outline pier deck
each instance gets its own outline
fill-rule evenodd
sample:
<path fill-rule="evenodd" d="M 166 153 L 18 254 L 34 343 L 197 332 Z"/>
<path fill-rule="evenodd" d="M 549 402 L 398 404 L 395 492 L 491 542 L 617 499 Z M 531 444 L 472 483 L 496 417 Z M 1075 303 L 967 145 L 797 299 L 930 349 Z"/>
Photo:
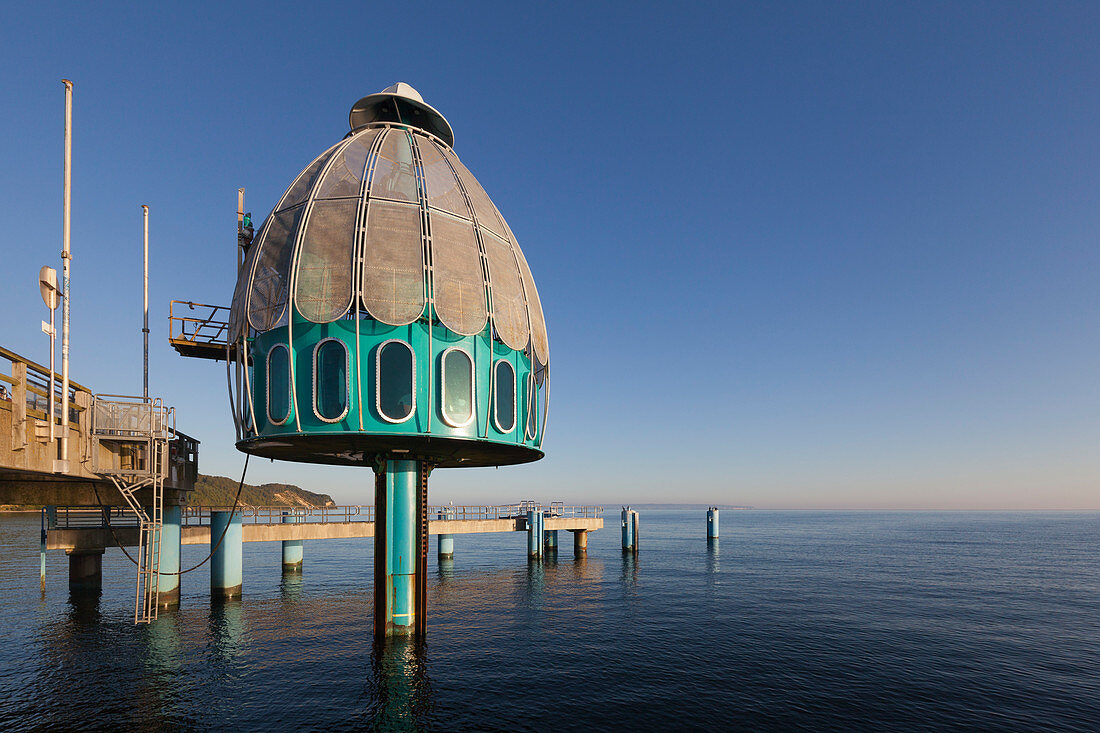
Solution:
<path fill-rule="evenodd" d="M 375 537 L 375 525 L 372 506 L 342 506 L 297 509 L 286 507 L 242 508 L 242 542 L 260 542 L 362 538 Z M 116 542 L 126 546 L 137 546 L 138 529 L 131 516 L 118 511 L 112 511 L 105 515 L 101 510 L 84 507 L 58 507 L 47 532 L 46 549 L 72 551 L 116 546 Z M 526 515 L 520 513 L 522 505 L 431 507 L 428 516 L 451 515 L 451 519 L 429 519 L 428 535 L 450 535 L 528 531 Z M 591 531 L 603 528 L 602 507 L 590 506 L 545 508 L 544 530 Z M 181 545 L 208 545 L 211 539 L 209 517 L 211 508 L 187 507 L 185 511 L 181 531 Z M 282 512 L 296 512 L 301 519 L 299 523 L 282 523 Z M 228 511 L 231 507 L 213 509 Z"/>

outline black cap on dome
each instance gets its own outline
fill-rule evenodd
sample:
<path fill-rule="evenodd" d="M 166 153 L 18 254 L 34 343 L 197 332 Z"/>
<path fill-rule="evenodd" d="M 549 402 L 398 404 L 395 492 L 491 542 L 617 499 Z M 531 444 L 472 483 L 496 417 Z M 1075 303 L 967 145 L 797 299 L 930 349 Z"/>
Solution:
<path fill-rule="evenodd" d="M 349 124 L 353 131 L 365 125 L 375 122 L 391 122 L 409 125 L 420 129 L 440 139 L 450 147 L 453 147 L 454 135 L 451 127 L 445 118 L 436 110 L 424 102 L 420 94 L 411 86 L 403 82 L 399 82 L 377 93 L 362 98 L 354 104 L 349 114 Z"/>

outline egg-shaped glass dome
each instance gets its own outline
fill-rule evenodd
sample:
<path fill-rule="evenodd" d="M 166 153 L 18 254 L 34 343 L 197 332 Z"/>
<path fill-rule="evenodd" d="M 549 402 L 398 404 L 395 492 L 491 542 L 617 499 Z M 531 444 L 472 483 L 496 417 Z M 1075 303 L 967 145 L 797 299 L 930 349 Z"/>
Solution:
<path fill-rule="evenodd" d="M 246 384 L 234 406 L 242 450 L 286 459 L 340 463 L 364 462 L 385 452 L 413 450 L 435 465 L 501 465 L 539 458 L 546 407 L 549 346 L 543 312 L 530 268 L 508 224 L 479 183 L 450 148 L 454 138 L 448 122 L 407 85 L 399 84 L 354 104 L 349 135 L 314 159 L 290 184 L 256 234 L 238 276 L 230 317 L 231 340 L 239 345 L 237 374 Z"/>

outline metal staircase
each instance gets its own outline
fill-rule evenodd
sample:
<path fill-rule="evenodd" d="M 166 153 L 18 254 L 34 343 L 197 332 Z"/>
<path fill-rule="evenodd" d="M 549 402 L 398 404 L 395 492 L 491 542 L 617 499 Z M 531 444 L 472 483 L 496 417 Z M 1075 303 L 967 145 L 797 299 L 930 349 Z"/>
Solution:
<path fill-rule="evenodd" d="M 112 395 L 95 395 L 91 435 L 93 443 L 92 458 L 94 472 L 107 478 L 116 486 L 139 522 L 139 536 L 135 609 L 135 623 L 149 623 L 157 618 L 159 603 L 159 574 L 165 479 L 169 471 L 168 442 L 174 431 L 174 408 L 165 408 L 159 399 Z"/>

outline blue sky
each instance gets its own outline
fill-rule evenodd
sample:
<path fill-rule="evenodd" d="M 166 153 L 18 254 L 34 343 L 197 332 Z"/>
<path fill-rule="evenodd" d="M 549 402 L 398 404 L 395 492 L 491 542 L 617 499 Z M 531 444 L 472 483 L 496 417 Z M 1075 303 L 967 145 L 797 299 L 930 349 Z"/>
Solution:
<path fill-rule="evenodd" d="M 456 150 L 511 223 L 539 284 L 550 333 L 554 381 L 544 461 L 506 469 L 440 471 L 433 475 L 432 501 L 713 502 L 784 508 L 1100 508 L 1100 331 L 1095 297 L 1100 223 L 1100 7 L 1087 3 L 922 3 L 620 4 L 243 4 L 198 2 L 167 9 L 118 5 L 23 4 L 0 29 L 3 234 L 0 344 L 43 362 L 48 356 L 35 280 L 41 264 L 60 265 L 63 76 L 74 80 L 72 377 L 104 393 L 141 391 L 141 203 L 151 205 L 152 391 L 177 406 L 181 428 L 201 439 L 204 472 L 239 475 L 222 366 L 178 357 L 166 344 L 169 299 L 229 304 L 235 277 L 235 193 L 242 185 L 259 220 L 302 166 L 344 134 L 353 101 L 399 80 L 413 84 L 456 130 Z M 370 472 L 253 460 L 249 481 L 287 481 L 330 492 L 342 503 L 371 502 Z"/>

